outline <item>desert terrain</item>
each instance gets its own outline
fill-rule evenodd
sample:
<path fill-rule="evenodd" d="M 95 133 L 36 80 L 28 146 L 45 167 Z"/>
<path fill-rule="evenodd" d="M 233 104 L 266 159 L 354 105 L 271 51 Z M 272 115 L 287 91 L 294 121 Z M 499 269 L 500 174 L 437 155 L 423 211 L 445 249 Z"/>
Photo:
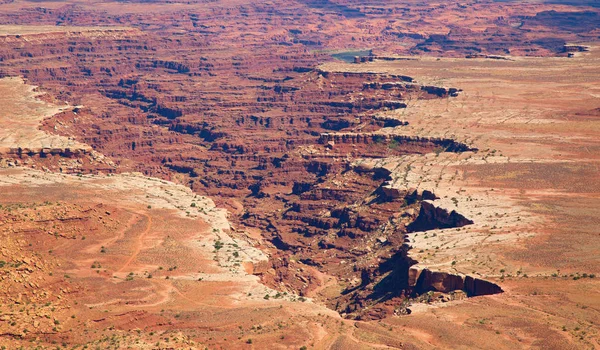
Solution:
<path fill-rule="evenodd" d="M 518 349 L 600 349 L 600 11 L 595 1 L 467 1 L 461 3 L 394 1 L 111 1 L 10 1 L 0 1 L 0 346 L 4 349 Z"/>

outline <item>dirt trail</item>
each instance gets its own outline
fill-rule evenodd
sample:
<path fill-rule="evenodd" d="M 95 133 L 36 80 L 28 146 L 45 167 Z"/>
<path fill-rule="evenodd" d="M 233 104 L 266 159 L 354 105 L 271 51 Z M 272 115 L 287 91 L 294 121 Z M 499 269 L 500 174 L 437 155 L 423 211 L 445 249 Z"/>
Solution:
<path fill-rule="evenodd" d="M 350 328 L 343 334 L 347 337 L 353 341 L 359 344 L 363 344 L 373 349 L 401 349 L 399 348 L 381 344 L 373 343 L 362 340 L 358 338 L 354 335 L 354 329 Z"/>
<path fill-rule="evenodd" d="M 149 233 L 152 225 L 152 219 L 148 214 L 139 213 L 144 217 L 145 217 L 147 221 L 146 228 L 140 234 L 136 239 L 135 248 L 134 250 L 122 267 L 115 272 L 120 273 L 129 266 L 138 255 L 141 251 L 143 246 L 145 236 Z"/>

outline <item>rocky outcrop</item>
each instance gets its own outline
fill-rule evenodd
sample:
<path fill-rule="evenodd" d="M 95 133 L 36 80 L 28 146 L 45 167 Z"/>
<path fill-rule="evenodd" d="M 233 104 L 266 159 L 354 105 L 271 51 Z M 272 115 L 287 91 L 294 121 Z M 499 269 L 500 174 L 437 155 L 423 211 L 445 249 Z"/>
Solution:
<path fill-rule="evenodd" d="M 402 199 L 409 205 L 426 200 L 432 200 L 439 199 L 431 191 L 412 188 L 407 189 L 403 189 L 395 187 L 388 181 L 384 181 L 381 185 L 375 192 L 384 200 L 394 200 L 400 198 Z"/>
<path fill-rule="evenodd" d="M 386 144 L 388 145 L 392 143 L 396 146 L 403 146 L 425 148 L 430 150 L 439 149 L 449 152 L 458 152 L 475 151 L 476 149 L 451 139 L 427 137 L 396 135 L 368 133 L 321 133 L 319 140 L 320 144 L 325 144 L 332 141 L 336 144 Z"/>
<path fill-rule="evenodd" d="M 380 127 L 386 128 L 391 127 L 405 126 L 409 124 L 407 121 L 397 119 L 392 117 L 375 115 L 373 118 L 375 122 L 378 122 Z"/>
<path fill-rule="evenodd" d="M 463 290 L 467 293 L 468 296 L 479 296 L 486 295 L 495 294 L 503 292 L 501 287 L 491 282 L 469 276 L 465 276 L 464 282 L 464 286 Z"/>
<path fill-rule="evenodd" d="M 436 291 L 446 293 L 457 290 L 464 290 L 464 277 L 459 276 L 442 272 L 433 272 L 427 269 L 419 270 L 411 269 L 409 273 L 410 279 L 412 283 L 408 283 L 413 289 L 413 293 L 419 294 L 423 294 L 430 291 Z"/>
<path fill-rule="evenodd" d="M 426 93 L 432 95 L 439 97 L 456 97 L 460 91 L 460 89 L 425 85 L 420 85 L 401 82 L 370 82 L 363 84 L 363 90 L 392 90 L 405 92 L 412 91 L 421 91 Z"/>
<path fill-rule="evenodd" d="M 473 221 L 466 218 L 454 210 L 448 212 L 448 210 L 438 207 L 427 201 L 423 201 L 418 215 L 415 221 L 408 225 L 407 228 L 408 232 L 417 232 L 438 229 L 461 227 L 466 225 L 473 224 Z"/>
<path fill-rule="evenodd" d="M 447 96 L 456 97 L 461 90 L 456 88 L 450 88 L 434 86 L 420 86 L 421 90 L 433 95 L 435 95 L 439 97 L 445 97 Z"/>
<path fill-rule="evenodd" d="M 19 147 L 17 148 L 9 148 L 4 151 L 0 148 L 0 155 L 17 156 L 15 157 L 21 158 L 25 156 L 32 157 L 37 156 L 43 158 L 50 156 L 58 156 L 68 158 L 75 158 L 90 154 L 91 148 L 87 147 L 79 148 L 23 148 Z"/>
<path fill-rule="evenodd" d="M 564 52 L 568 53 L 577 52 L 586 52 L 590 50 L 589 46 L 572 44 L 566 44 L 568 45 L 564 45 Z"/>
<path fill-rule="evenodd" d="M 334 79 L 339 77 L 348 78 L 358 78 L 362 80 L 370 80 L 374 78 L 390 80 L 397 80 L 405 82 L 413 82 L 414 80 L 412 77 L 403 75 L 396 75 L 392 74 L 386 75 L 382 75 L 377 73 L 361 72 L 334 72 L 319 70 L 317 70 L 319 74 L 326 78 Z"/>
<path fill-rule="evenodd" d="M 172 12 L 115 16 L 100 13 L 86 18 L 83 8 L 69 15 L 70 20 L 91 24 L 145 23 L 138 30 L 99 35 L 63 35 L 59 37 L 4 38 L 0 55 L 2 74 L 24 75 L 59 99 L 87 106 L 80 111 L 47 120 L 46 130 L 68 133 L 120 162 L 122 170 L 134 170 L 165 178 L 175 177 L 198 193 L 219 197 L 223 205 L 239 204 L 243 211 L 230 219 L 237 225 L 258 228 L 271 257 L 267 267 L 256 268 L 264 283 L 308 296 L 320 283 L 312 268 L 340 279 L 348 287 L 343 294 L 326 301 L 331 308 L 366 318 L 374 315 L 360 315 L 367 306 L 386 305 L 409 295 L 408 269 L 414 262 L 407 256 L 406 233 L 411 229 L 461 226 L 469 221 L 457 213 L 447 213 L 426 204 L 436 196 L 430 192 L 396 188 L 389 183 L 390 171 L 350 165 L 356 158 L 376 158 L 436 152 L 460 152 L 476 150 L 454 139 L 394 134 L 408 122 L 383 116 L 385 110 L 406 108 L 408 100 L 450 98 L 460 92 L 455 88 L 420 84 L 409 75 L 320 70 L 317 65 L 331 59 L 330 53 L 312 47 L 335 48 L 342 43 L 355 42 L 349 37 L 339 42 L 317 31 L 289 25 L 300 17 L 306 24 L 322 23 L 325 30 L 340 9 L 329 3 L 317 16 L 304 4 L 275 3 L 278 9 L 258 1 L 250 5 L 191 9 L 185 13 Z M 355 36 L 357 46 L 376 42 L 385 52 L 410 51 L 411 47 L 432 37 L 428 34 L 409 35 L 410 30 L 395 27 L 368 29 L 348 18 L 348 32 Z M 19 18 L 2 12 L 0 20 L 53 24 L 65 18 L 52 10 L 48 12 L 23 10 Z M 389 18 L 390 14 L 405 15 L 404 10 L 392 5 L 385 14 L 373 7 L 361 6 L 360 13 L 377 18 Z M 271 36 L 259 35 L 272 23 L 278 23 L 282 30 Z M 433 37 L 423 48 L 433 49 L 447 37 Z M 373 55 L 366 59 L 392 60 L 405 59 Z M 423 3 L 423 14 L 439 10 Z M 472 51 L 463 47 L 456 55 Z M 400 49 L 398 39 L 407 40 Z M 470 34 L 453 32 L 451 36 Z"/>
<path fill-rule="evenodd" d="M 455 291 L 464 291 L 470 297 L 495 294 L 504 292 L 499 286 L 491 282 L 469 276 L 463 276 L 442 272 L 437 272 L 426 269 L 419 270 L 412 267 L 408 273 L 409 277 L 409 285 L 412 289 L 412 293 L 419 295 L 432 291 L 447 293 Z"/>

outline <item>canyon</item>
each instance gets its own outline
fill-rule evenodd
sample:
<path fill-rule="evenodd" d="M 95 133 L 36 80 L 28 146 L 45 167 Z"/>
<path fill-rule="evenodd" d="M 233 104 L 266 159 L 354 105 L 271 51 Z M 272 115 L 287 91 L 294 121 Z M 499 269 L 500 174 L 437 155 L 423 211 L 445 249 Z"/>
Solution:
<path fill-rule="evenodd" d="M 3 292 L 0 325 L 0 343 L 7 346 L 136 348 L 426 348 L 489 347 L 490 342 L 500 348 L 575 348 L 600 346 L 597 335 L 598 239 L 596 232 L 598 191 L 597 161 L 598 69 L 599 11 L 588 4 L 508 3 L 491 1 L 439 4 L 404 1 L 326 1 L 73 2 L 14 1 L 0 4 L 0 125 L 0 214 Z"/>

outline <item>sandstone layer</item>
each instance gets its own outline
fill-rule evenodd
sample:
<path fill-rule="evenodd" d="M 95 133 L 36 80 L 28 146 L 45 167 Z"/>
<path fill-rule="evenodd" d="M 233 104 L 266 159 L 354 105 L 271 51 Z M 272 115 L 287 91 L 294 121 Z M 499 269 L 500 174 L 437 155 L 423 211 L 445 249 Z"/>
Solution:
<path fill-rule="evenodd" d="M 0 204 L 3 302 L 0 324 L 0 342 L 6 346 L 148 348 L 490 348 L 591 348 L 600 346 L 598 338 L 598 188 L 597 129 L 599 85 L 598 10 L 586 2 L 557 4 L 480 1 L 446 4 L 405 1 L 265 1 L 35 2 L 0 2 L 0 102 L 0 165 Z"/>

